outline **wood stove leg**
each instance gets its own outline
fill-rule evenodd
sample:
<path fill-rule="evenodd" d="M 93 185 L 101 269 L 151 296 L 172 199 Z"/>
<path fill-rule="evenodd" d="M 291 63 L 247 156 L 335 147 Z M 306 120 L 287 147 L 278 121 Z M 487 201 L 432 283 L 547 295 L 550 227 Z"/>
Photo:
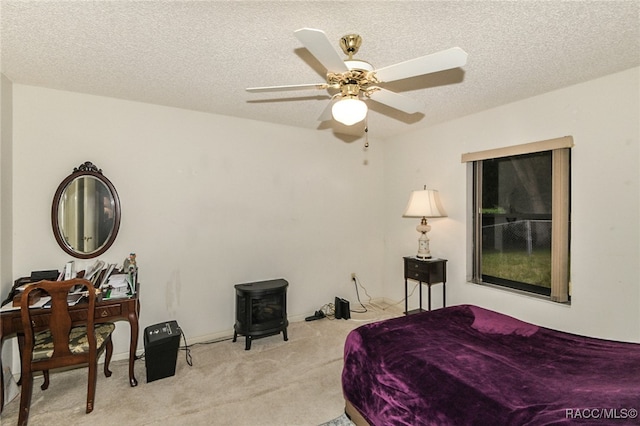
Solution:
<path fill-rule="evenodd" d="M 251 336 L 246 336 L 245 341 L 245 350 L 250 350 L 251 346 L 251 341 L 252 343 Z"/>
<path fill-rule="evenodd" d="M 232 342 L 236 342 L 237 340 L 237 333 L 238 332 L 234 331 L 233 339 Z"/>
<path fill-rule="evenodd" d="M 287 328 L 283 329 L 283 335 L 284 341 L 288 341 L 287 330 L 285 329 Z"/>

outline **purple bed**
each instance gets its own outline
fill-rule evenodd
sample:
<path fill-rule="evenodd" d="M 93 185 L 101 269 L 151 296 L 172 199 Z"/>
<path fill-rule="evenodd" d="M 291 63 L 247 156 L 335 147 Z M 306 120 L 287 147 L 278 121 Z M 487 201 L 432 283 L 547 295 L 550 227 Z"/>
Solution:
<path fill-rule="evenodd" d="M 351 331 L 345 343 L 342 383 L 348 414 L 356 424 L 385 425 L 487 425 L 610 424 L 640 424 L 640 344 L 618 342 L 575 335 L 533 325 L 502 314 L 471 305 L 460 305 L 365 325 Z"/>

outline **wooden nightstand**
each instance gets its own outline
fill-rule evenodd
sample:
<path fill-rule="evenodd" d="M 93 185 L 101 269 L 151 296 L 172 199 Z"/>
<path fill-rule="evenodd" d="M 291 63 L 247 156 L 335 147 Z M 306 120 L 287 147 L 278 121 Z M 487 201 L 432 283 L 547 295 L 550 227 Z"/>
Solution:
<path fill-rule="evenodd" d="M 431 285 L 443 283 L 443 307 L 446 307 L 446 259 L 441 259 L 435 258 L 423 260 L 415 257 L 404 257 L 405 297 L 405 315 L 407 315 L 425 311 L 422 307 L 422 284 L 428 284 L 428 310 L 431 311 Z M 408 279 L 419 281 L 420 285 L 419 292 L 419 308 L 408 312 Z"/>

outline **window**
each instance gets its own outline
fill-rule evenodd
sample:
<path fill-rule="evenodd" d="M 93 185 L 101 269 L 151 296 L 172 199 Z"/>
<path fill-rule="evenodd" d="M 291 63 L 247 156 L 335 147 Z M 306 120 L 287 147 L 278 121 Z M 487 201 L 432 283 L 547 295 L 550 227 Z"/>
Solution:
<path fill-rule="evenodd" d="M 463 155 L 462 160 L 471 164 L 473 180 L 471 193 L 473 210 L 472 281 L 479 283 L 488 283 L 548 296 L 554 301 L 566 303 L 569 299 L 570 164 L 570 148 L 573 144 L 571 136 L 558 139 Z"/>

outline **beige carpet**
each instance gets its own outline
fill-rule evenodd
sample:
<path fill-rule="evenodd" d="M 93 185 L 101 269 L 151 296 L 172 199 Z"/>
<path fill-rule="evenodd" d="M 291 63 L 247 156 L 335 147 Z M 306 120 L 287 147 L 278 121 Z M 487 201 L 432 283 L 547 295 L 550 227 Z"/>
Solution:
<path fill-rule="evenodd" d="M 209 344 L 194 345 L 191 349 L 193 367 L 187 364 L 184 351 L 179 351 L 175 376 L 147 383 L 144 361 L 136 361 L 136 376 L 140 384 L 132 389 L 128 384 L 128 361 L 111 362 L 112 377 L 108 378 L 99 373 L 94 412 L 85 414 L 87 372 L 85 368 L 53 373 L 48 391 L 40 391 L 41 377 L 35 379 L 31 408 L 30 425 L 166 425 L 319 425 L 340 416 L 344 409 L 340 380 L 344 340 L 350 330 L 365 323 L 397 316 L 399 311 L 391 309 L 385 311 L 368 305 L 369 312 L 364 314 L 352 313 L 351 320 L 331 320 L 327 318 L 315 321 L 291 323 L 288 329 L 289 340 L 285 343 L 281 335 L 254 340 L 250 351 L 245 351 L 244 336 L 234 343 L 230 340 Z M 7 425 L 17 424 L 19 396 L 5 406 L 0 423 Z M 183 330 L 189 339 L 188 330 Z"/>

